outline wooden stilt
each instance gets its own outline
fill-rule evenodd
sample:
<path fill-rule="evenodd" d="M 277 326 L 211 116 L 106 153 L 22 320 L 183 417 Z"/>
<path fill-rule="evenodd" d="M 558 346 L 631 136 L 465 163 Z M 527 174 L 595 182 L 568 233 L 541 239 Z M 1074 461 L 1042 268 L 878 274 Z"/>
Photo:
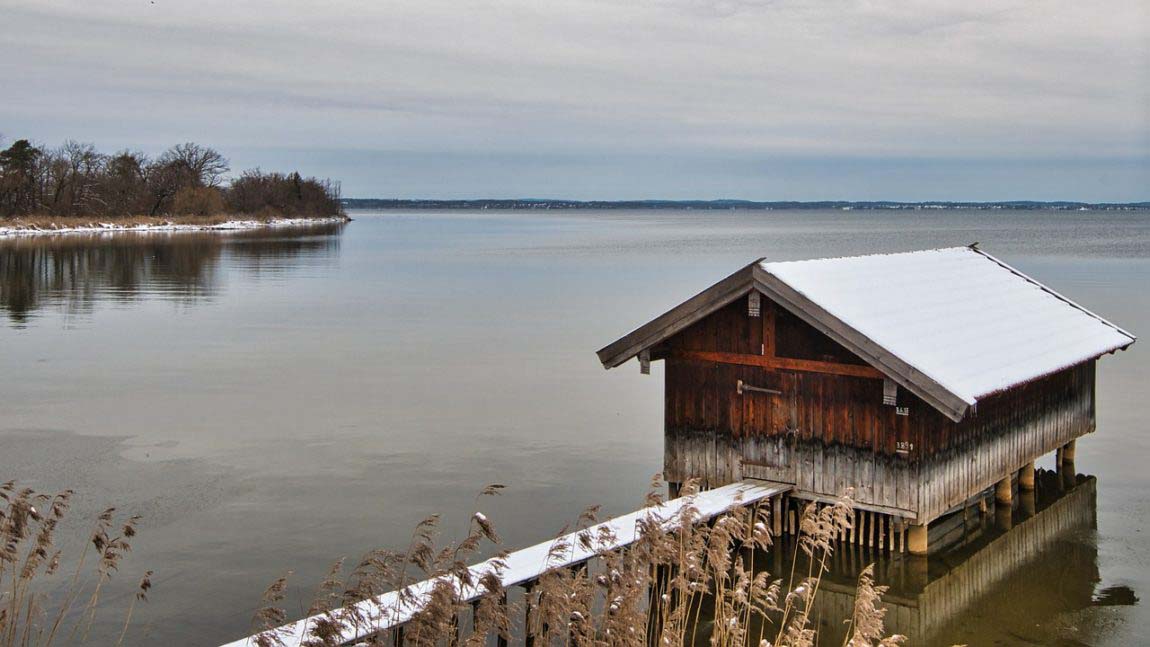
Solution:
<path fill-rule="evenodd" d="M 772 498 L 771 503 L 772 534 L 776 537 L 781 536 L 782 532 L 782 496 Z"/>
<path fill-rule="evenodd" d="M 508 647 L 508 631 L 503 627 L 497 627 L 498 633 L 497 632 L 496 643 L 497 647 Z M 508 595 L 505 589 L 500 598 L 500 603 L 503 609 L 503 614 L 507 614 L 508 604 Z"/>
<path fill-rule="evenodd" d="M 535 643 L 535 629 L 534 625 L 535 603 L 533 597 L 534 582 L 529 582 L 523 587 L 524 593 L 524 616 L 525 618 L 524 625 L 525 647 L 534 647 Z"/>
<path fill-rule="evenodd" d="M 928 552 L 928 529 L 926 525 L 913 525 L 908 528 L 908 546 L 909 552 L 913 555 L 920 555 L 925 556 Z"/>
<path fill-rule="evenodd" d="M 1025 465 L 1019 470 L 1018 477 L 1018 486 L 1020 491 L 1033 491 L 1035 488 L 1035 463 L 1032 461 Z"/>
<path fill-rule="evenodd" d="M 997 482 L 995 493 L 996 502 L 1009 506 L 1012 502 L 1012 485 L 1010 476 L 1009 475 Z"/>

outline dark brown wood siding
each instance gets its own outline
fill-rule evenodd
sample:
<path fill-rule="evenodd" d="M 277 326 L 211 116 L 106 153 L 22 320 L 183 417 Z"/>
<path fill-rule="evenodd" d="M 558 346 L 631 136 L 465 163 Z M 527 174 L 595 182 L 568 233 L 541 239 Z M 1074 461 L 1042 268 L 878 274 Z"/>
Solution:
<path fill-rule="evenodd" d="M 1081 389 L 1094 389 L 1093 360 L 986 398 L 958 424 L 904 389 L 899 389 L 896 407 L 883 404 L 883 380 L 803 371 L 779 370 L 677 357 L 674 351 L 711 351 L 759 355 L 773 336 L 777 356 L 858 365 L 862 360 L 792 315 L 780 310 L 772 318 L 767 311 L 775 306 L 764 298 L 762 317 L 748 317 L 745 299 L 734 302 L 667 341 L 663 353 L 667 358 L 665 392 L 665 423 L 667 431 L 712 431 L 738 437 L 791 435 L 799 440 L 866 449 L 879 454 L 920 459 L 965 443 L 975 436 L 1018 423 L 1075 396 Z M 777 395 L 754 391 L 737 394 L 736 387 L 740 380 L 747 385 L 779 391 Z"/>
<path fill-rule="evenodd" d="M 696 476 L 712 487 L 750 475 L 796 483 L 798 488 L 822 495 L 838 496 L 845 487 L 855 487 L 860 502 L 906 511 L 911 517 L 933 518 L 1028 462 L 1093 429 L 1095 361 L 1091 360 L 983 399 L 957 424 L 905 389 L 898 390 L 896 407 L 883 403 L 883 378 L 741 364 L 700 358 L 697 353 L 718 352 L 745 355 L 772 355 L 839 366 L 856 366 L 861 360 L 815 330 L 763 299 L 761 317 L 748 316 L 746 300 L 740 299 L 669 339 L 657 352 L 666 359 L 665 384 L 666 473 L 672 481 Z M 779 393 L 737 389 L 738 382 Z"/>

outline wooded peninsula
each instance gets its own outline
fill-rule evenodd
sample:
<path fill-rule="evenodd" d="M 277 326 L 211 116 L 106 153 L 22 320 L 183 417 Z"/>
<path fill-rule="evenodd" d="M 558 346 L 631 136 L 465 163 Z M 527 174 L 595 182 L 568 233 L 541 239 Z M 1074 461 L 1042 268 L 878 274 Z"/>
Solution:
<path fill-rule="evenodd" d="M 55 149 L 20 139 L 0 151 L 0 223 L 30 228 L 57 228 L 87 221 L 120 225 L 179 224 L 209 225 L 238 220 L 267 222 L 285 219 L 345 218 L 337 182 L 302 176 L 297 172 L 283 173 L 251 169 L 229 179 L 230 163 L 219 151 L 192 142 L 175 145 L 153 159 L 140 151 L 124 150 L 111 154 L 100 153 L 93 144 L 70 141 Z"/>

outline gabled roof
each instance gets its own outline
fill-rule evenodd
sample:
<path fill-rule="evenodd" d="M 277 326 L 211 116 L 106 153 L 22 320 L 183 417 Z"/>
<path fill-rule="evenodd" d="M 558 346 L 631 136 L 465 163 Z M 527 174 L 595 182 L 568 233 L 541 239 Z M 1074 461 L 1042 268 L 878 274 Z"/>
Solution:
<path fill-rule="evenodd" d="M 756 261 L 598 352 L 605 368 L 615 367 L 756 289 L 845 347 L 955 421 L 961 420 L 970 406 L 989 395 L 1131 345 L 1136 337 L 973 246 L 902 253 L 786 262 Z"/>

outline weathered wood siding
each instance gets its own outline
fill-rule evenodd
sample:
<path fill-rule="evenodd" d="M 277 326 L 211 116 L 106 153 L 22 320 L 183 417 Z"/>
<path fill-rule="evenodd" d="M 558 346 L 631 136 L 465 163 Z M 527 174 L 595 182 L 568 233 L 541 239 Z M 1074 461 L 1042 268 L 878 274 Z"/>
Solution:
<path fill-rule="evenodd" d="M 1095 361 L 1090 361 L 986 400 L 953 431 L 950 445 L 927 452 L 929 458 L 919 461 L 919 516 L 926 520 L 933 519 L 1038 457 L 1053 451 L 1073 440 L 1095 429 Z"/>
<path fill-rule="evenodd" d="M 690 352 L 717 352 L 782 357 L 854 366 L 863 363 L 858 357 L 763 297 L 760 317 L 748 316 L 746 300 L 736 301 L 676 335 L 656 350 L 665 360 L 665 473 L 669 481 L 699 478 L 710 487 L 749 477 L 796 483 L 797 491 L 831 497 L 853 487 L 856 501 L 924 522 L 929 521 L 1030 461 L 1090 431 L 1094 424 L 1094 360 L 987 398 L 957 424 L 903 388 L 898 391 L 897 406 L 884 405 L 882 379 L 707 361 L 690 356 Z M 735 390 L 739 382 L 778 393 Z"/>

